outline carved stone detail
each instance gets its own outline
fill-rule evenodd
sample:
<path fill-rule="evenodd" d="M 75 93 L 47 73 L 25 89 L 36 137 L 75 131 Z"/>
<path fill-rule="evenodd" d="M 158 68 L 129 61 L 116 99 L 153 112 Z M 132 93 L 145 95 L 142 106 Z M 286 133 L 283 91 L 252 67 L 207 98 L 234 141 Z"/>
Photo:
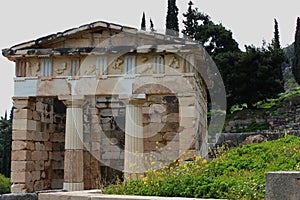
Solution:
<path fill-rule="evenodd" d="M 38 75 L 40 71 L 40 64 L 41 63 L 37 62 L 32 63 L 28 61 L 27 60 L 26 65 L 27 73 L 26 71 L 27 76 L 32 77 L 38 76 Z"/>
<path fill-rule="evenodd" d="M 61 64 L 62 65 L 57 66 L 55 70 L 56 74 L 60 75 L 64 73 L 64 72 L 67 68 L 67 63 L 65 62 Z"/>
<path fill-rule="evenodd" d="M 121 70 L 121 66 L 124 62 L 124 60 L 120 58 L 117 58 L 114 62 L 112 68 L 115 69 Z"/>
<path fill-rule="evenodd" d="M 143 56 L 141 60 L 142 60 L 142 63 L 146 63 L 149 59 L 147 56 Z"/>
<path fill-rule="evenodd" d="M 175 68 L 179 68 L 180 67 L 179 64 L 179 59 L 175 56 L 173 56 L 170 61 L 169 63 L 169 67 Z"/>

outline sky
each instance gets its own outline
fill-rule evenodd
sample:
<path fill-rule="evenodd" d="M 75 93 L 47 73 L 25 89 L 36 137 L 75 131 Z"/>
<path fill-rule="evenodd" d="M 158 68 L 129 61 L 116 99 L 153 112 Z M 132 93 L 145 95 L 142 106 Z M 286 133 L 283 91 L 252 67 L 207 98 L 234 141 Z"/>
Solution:
<path fill-rule="evenodd" d="M 100 20 L 140 28 L 140 26 L 143 10 L 146 14 L 148 28 L 150 26 L 149 19 L 151 17 L 157 30 L 163 30 L 165 26 L 165 22 L 167 7 L 167 0 L 87 0 L 83 1 L 65 0 L 53 0 L 49 1 L 37 0 L 29 0 L 23 1 L 12 0 L 1 2 L 0 11 L 0 49 L 7 48 L 17 44 L 41 37 L 46 35 Z M 277 1 L 265 0 L 194 0 L 195 7 L 200 11 L 209 15 L 214 22 L 223 24 L 226 28 L 231 30 L 241 49 L 246 45 L 250 45 L 261 46 L 264 39 L 268 44 L 273 39 L 274 18 L 276 18 L 279 24 L 280 37 L 282 46 L 286 46 L 293 43 L 297 17 L 300 16 L 300 0 L 294 0 Z M 5 110 L 9 111 L 12 106 L 14 67 L 14 63 L 9 61 L 0 55 L 0 65 L 1 69 L 0 76 L 0 116 L 4 116 Z M 177 5 L 179 8 L 179 17 L 180 27 L 182 30 L 182 13 L 186 12 L 189 0 L 177 0 Z"/>

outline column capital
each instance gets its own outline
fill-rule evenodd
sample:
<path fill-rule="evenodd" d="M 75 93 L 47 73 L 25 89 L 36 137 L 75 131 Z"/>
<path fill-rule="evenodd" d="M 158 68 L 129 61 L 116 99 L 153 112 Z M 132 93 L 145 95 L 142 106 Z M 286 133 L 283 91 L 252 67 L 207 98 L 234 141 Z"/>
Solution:
<path fill-rule="evenodd" d="M 82 106 L 86 101 L 86 100 L 84 96 L 74 96 L 68 95 L 66 96 L 59 96 L 58 99 L 62 101 L 63 101 L 64 104 L 68 107 L 82 107 Z"/>
<path fill-rule="evenodd" d="M 13 98 L 13 103 L 15 108 L 18 109 L 23 109 L 35 107 L 31 104 L 34 104 L 35 100 L 35 97 L 13 97 L 12 100 Z"/>

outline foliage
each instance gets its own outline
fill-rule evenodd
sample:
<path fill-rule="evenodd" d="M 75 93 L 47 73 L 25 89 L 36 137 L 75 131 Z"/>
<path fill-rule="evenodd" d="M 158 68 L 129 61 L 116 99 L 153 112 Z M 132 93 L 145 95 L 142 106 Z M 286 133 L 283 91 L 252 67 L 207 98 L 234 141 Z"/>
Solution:
<path fill-rule="evenodd" d="M 199 12 L 197 8 L 192 7 L 193 3 L 189 2 L 189 6 L 187 11 L 184 15 L 185 19 L 183 22 L 185 26 L 182 32 L 193 39 L 202 43 L 206 50 L 212 57 L 217 65 L 223 79 L 227 95 L 227 103 L 228 113 L 233 105 L 246 103 L 251 108 L 255 102 L 269 98 L 274 98 L 276 95 L 284 90 L 283 77 L 281 68 L 282 64 L 287 61 L 285 54 L 280 47 L 278 25 L 277 21 L 275 20 L 274 38 L 271 45 L 264 44 L 260 49 L 253 46 L 246 46 L 246 52 L 240 51 L 238 44 L 233 38 L 231 31 L 226 29 L 222 24 L 215 24 L 207 14 Z"/>
<path fill-rule="evenodd" d="M 145 13 L 143 12 L 142 20 L 141 25 L 141 30 L 147 31 L 146 30 L 146 22 Z"/>
<path fill-rule="evenodd" d="M 281 48 L 280 44 L 280 40 L 279 37 L 280 39 L 278 27 L 278 23 L 276 19 L 274 19 L 274 38 L 272 42 L 272 46 L 273 45 L 275 49 L 279 49 Z"/>
<path fill-rule="evenodd" d="M 277 98 L 273 98 L 267 99 L 264 101 L 260 101 L 255 104 L 256 107 L 259 108 L 267 109 L 280 106 L 280 104 L 283 100 L 298 96 L 300 96 L 300 87 L 295 87 L 297 88 L 294 88 L 289 91 L 282 93 L 279 94 Z"/>
<path fill-rule="evenodd" d="M 11 185 L 10 180 L 11 179 L 7 178 L 1 174 L 0 175 L 0 194 L 2 194 L 9 193 L 10 191 L 10 187 Z"/>
<path fill-rule="evenodd" d="M 10 119 L 7 119 L 7 115 L 4 116 L 6 117 L 1 117 L 0 122 L 0 173 L 8 177 L 10 177 L 10 173 L 11 155 L 11 150 L 12 132 L 12 113 Z"/>
<path fill-rule="evenodd" d="M 170 166 L 158 171 L 154 171 L 147 173 L 146 177 L 141 180 L 130 181 L 125 183 L 119 183 L 116 185 L 112 185 L 105 189 L 105 193 L 114 194 L 124 194 L 147 195 L 179 197 L 213 198 L 236 199 L 264 199 L 265 185 L 265 172 L 285 170 L 297 170 L 300 163 L 300 139 L 293 136 L 290 136 L 276 141 L 247 145 L 233 149 L 213 160 L 209 162 L 206 160 L 201 160 L 198 156 L 193 162 L 183 162 L 179 160 L 175 162 L 175 167 Z"/>
<path fill-rule="evenodd" d="M 150 19 L 150 28 L 151 32 L 155 32 L 154 25 L 154 24 L 151 18 Z"/>
<path fill-rule="evenodd" d="M 193 9 L 192 6 L 193 6 L 193 2 L 191 0 L 188 4 L 188 11 L 182 15 L 187 19 L 185 20 L 183 20 L 184 28 L 182 31 L 183 34 L 189 38 L 195 38 L 195 34 L 196 30 L 195 30 L 197 26 L 198 25 L 196 16 L 197 14 L 197 9 Z"/>
<path fill-rule="evenodd" d="M 168 7 L 166 21 L 166 35 L 177 36 L 179 35 L 179 31 L 178 14 L 179 10 L 177 6 L 176 5 L 176 0 L 168 0 Z"/>
<path fill-rule="evenodd" d="M 295 79 L 299 85 L 300 83 L 300 19 L 298 16 L 297 21 L 297 23 L 295 36 L 294 49 L 294 54 L 295 56 L 293 64 L 292 69 Z"/>

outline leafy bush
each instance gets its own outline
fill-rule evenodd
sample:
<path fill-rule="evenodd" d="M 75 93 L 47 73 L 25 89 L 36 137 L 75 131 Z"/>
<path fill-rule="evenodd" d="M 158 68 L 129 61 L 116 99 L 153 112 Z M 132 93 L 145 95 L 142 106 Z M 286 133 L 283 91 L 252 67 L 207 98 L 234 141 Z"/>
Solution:
<path fill-rule="evenodd" d="M 216 159 L 209 162 L 198 157 L 193 161 L 185 163 L 181 161 L 175 163 L 175 167 L 166 167 L 162 170 L 149 172 L 142 180 L 136 180 L 109 186 L 104 192 L 110 194 L 125 194 L 182 197 L 211 198 L 240 199 L 263 199 L 265 191 L 265 172 L 285 170 L 299 170 L 300 158 L 300 138 L 289 136 L 280 140 L 256 144 L 246 145 L 229 151 Z"/>
<path fill-rule="evenodd" d="M 9 193 L 10 191 L 10 187 L 11 185 L 10 180 L 11 179 L 7 178 L 1 174 L 0 175 L 0 194 L 2 194 Z"/>

